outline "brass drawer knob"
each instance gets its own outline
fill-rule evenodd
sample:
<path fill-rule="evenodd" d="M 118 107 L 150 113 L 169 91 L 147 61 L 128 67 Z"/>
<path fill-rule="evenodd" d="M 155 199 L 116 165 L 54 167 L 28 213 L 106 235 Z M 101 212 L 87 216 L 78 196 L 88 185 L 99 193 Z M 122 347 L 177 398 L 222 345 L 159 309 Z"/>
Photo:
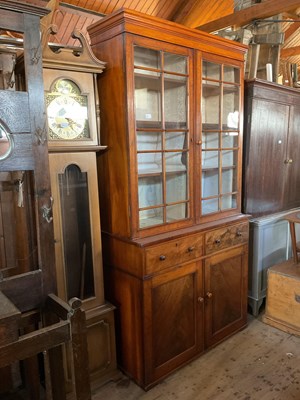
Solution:
<path fill-rule="evenodd" d="M 208 292 L 207 291 L 206 296 L 208 299 L 212 298 L 213 294 L 210 292 Z"/>
<path fill-rule="evenodd" d="M 188 252 L 193 252 L 195 248 L 195 246 L 190 246 L 192 247 L 188 247 Z"/>
<path fill-rule="evenodd" d="M 164 261 L 166 258 L 166 256 L 164 255 L 160 255 L 159 259 L 160 261 Z"/>
<path fill-rule="evenodd" d="M 199 296 L 197 300 L 199 303 L 203 303 L 204 302 L 204 298 L 200 296 L 200 298 Z"/>
<path fill-rule="evenodd" d="M 221 242 L 221 240 L 220 239 L 216 239 L 215 242 L 215 244 L 219 245 Z"/>
<path fill-rule="evenodd" d="M 241 237 L 242 236 L 242 232 L 239 230 L 237 230 L 236 235 L 237 237 Z"/>

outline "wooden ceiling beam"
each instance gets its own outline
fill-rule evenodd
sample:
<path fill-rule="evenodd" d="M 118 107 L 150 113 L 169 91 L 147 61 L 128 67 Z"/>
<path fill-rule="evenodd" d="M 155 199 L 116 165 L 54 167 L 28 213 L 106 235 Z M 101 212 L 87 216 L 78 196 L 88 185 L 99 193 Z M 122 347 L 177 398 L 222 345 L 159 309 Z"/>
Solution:
<path fill-rule="evenodd" d="M 262 3 L 259 3 L 226 16 L 205 24 L 199 25 L 197 29 L 207 32 L 212 32 L 220 30 L 230 26 L 234 26 L 239 27 L 249 24 L 253 21 L 257 19 L 262 19 L 271 17 L 278 14 L 296 9 L 299 7 L 299 0 L 266 0 Z"/>
<path fill-rule="evenodd" d="M 286 58 L 294 56 L 299 56 L 300 54 L 300 46 L 294 46 L 296 47 L 284 48 L 286 49 L 281 49 L 280 53 L 280 57 L 282 58 Z"/>
<path fill-rule="evenodd" d="M 234 0 L 224 0 L 221 2 L 218 0 L 187 0 L 184 2 L 178 2 L 177 8 L 173 14 L 169 19 L 174 22 L 182 24 L 188 27 L 195 28 L 201 23 L 208 22 L 224 16 L 233 13 L 234 7 Z"/>

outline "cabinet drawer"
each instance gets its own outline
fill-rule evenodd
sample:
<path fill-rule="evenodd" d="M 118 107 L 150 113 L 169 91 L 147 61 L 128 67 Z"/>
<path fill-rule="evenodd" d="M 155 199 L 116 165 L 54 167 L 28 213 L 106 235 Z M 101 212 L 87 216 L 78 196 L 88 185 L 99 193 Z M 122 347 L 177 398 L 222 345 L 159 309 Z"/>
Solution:
<path fill-rule="evenodd" d="M 224 228 L 215 230 L 210 232 L 205 235 L 205 254 L 210 254 L 216 251 L 221 250 L 238 244 L 247 243 L 249 235 L 248 223 L 244 223 Z"/>
<path fill-rule="evenodd" d="M 196 235 L 177 240 L 173 240 L 156 246 L 150 247 L 146 250 L 146 274 L 150 274 L 175 265 L 195 259 L 203 255 L 203 235 Z"/>

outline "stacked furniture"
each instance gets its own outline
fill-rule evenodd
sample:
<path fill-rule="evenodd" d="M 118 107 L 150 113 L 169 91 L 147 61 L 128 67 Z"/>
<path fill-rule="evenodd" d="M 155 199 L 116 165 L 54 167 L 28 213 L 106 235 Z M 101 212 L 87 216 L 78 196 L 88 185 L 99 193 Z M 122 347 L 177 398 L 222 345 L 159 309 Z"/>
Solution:
<path fill-rule="evenodd" d="M 298 90 L 270 82 L 256 79 L 245 82 L 245 127 L 243 185 L 243 211 L 251 215 L 250 225 L 249 272 L 249 301 L 253 314 L 257 315 L 266 295 L 267 281 L 267 268 L 277 263 L 283 262 L 291 257 L 291 245 L 288 221 L 284 218 L 300 206 L 300 164 L 297 153 L 300 143 L 298 129 L 300 122 L 300 102 Z"/>

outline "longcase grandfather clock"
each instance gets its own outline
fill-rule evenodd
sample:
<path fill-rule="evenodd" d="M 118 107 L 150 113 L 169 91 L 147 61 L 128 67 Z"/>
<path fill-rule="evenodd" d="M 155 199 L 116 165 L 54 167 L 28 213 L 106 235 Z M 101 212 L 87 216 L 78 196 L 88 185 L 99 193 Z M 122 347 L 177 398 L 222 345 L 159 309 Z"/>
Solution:
<path fill-rule="evenodd" d="M 83 35 L 79 32 L 74 32 L 73 36 L 79 40 L 81 47 L 63 47 L 51 45 L 45 40 L 43 59 L 43 72 L 48 126 L 47 127 L 53 208 L 58 295 L 66 301 L 75 296 L 81 299 L 86 312 L 89 359 L 91 382 L 95 387 L 116 373 L 114 324 L 114 307 L 105 301 L 103 285 L 101 236 L 96 159 L 96 153 L 107 148 L 100 145 L 99 134 L 100 130 L 99 107 L 95 81 L 98 74 L 102 73 L 105 63 L 94 57 Z M 68 352 L 66 348 L 66 380 L 70 373 L 68 369 Z"/>

